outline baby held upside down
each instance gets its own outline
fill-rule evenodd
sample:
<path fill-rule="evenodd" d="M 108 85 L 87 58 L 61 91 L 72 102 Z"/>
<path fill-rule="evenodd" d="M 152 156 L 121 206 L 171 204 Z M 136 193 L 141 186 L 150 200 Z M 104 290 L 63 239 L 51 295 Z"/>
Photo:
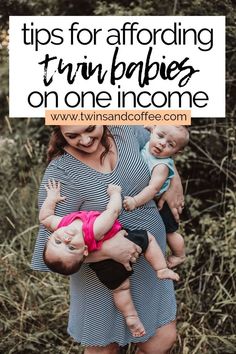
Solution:
<path fill-rule="evenodd" d="M 120 186 L 110 184 L 106 190 L 110 198 L 105 211 L 101 212 L 93 211 L 82 211 L 74 212 L 63 217 L 55 216 L 55 210 L 56 204 L 65 200 L 60 194 L 60 183 L 50 179 L 46 187 L 47 196 L 41 208 L 39 215 L 40 222 L 47 228 L 53 232 L 50 237 L 46 245 L 44 252 L 44 261 L 51 270 L 64 275 L 69 275 L 77 272 L 89 253 L 100 248 L 103 242 L 116 235 L 122 227 L 117 219 L 122 207 L 121 190 Z M 111 260 L 93 263 L 91 267 L 95 272 L 98 277 L 108 288 L 112 290 L 114 302 L 117 307 L 124 317 L 128 327 L 134 337 L 142 337 L 145 333 L 145 329 L 140 319 L 133 303 L 130 291 L 130 286 L 129 277 L 133 271 L 127 271 L 124 266 Z M 168 268 L 163 254 L 154 237 L 144 230 L 137 230 L 133 231 L 127 230 L 127 238 L 141 247 L 145 257 L 151 265 L 159 279 L 168 279 L 179 280 L 179 275 Z M 134 262 L 139 256 L 138 247 L 136 253 L 129 259 Z M 114 267 L 111 273 L 111 261 Z"/>

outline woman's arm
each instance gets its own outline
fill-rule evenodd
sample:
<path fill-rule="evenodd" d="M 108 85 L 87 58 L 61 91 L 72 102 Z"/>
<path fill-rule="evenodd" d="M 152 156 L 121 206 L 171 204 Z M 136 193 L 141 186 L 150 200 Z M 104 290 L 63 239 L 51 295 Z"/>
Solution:
<path fill-rule="evenodd" d="M 102 247 L 100 250 L 90 253 L 88 257 L 85 259 L 85 263 L 92 263 L 100 261 L 107 259 L 112 259 L 118 262 L 123 264 L 127 270 L 131 270 L 130 259 L 137 259 L 141 252 L 141 248 L 137 245 L 125 238 L 126 231 L 122 230 L 116 234 L 117 235 L 110 239 L 105 241 L 102 245 Z"/>
<path fill-rule="evenodd" d="M 171 179 L 170 185 L 167 191 L 163 194 L 158 202 L 158 208 L 161 209 L 165 201 L 168 204 L 176 221 L 179 222 L 179 216 L 182 212 L 182 210 L 184 206 L 184 198 L 183 189 L 180 177 L 176 168 L 175 166 L 174 168 L 175 172 L 175 176 Z"/>
<path fill-rule="evenodd" d="M 139 144 L 139 149 L 141 150 L 149 140 L 150 138 L 150 131 L 149 131 L 142 126 L 131 126 L 132 131 L 133 129 L 134 134 L 136 137 Z"/>

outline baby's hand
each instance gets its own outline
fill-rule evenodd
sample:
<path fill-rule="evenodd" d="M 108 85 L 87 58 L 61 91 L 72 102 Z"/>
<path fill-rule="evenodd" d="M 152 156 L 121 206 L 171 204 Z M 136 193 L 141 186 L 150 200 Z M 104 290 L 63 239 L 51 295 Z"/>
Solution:
<path fill-rule="evenodd" d="M 121 187 L 118 185 L 113 184 L 109 184 L 107 190 L 108 195 L 110 196 L 115 193 L 119 193 L 120 195 L 121 191 Z"/>
<path fill-rule="evenodd" d="M 136 207 L 136 203 L 134 198 L 129 196 L 125 196 L 123 203 L 123 205 L 125 209 L 125 210 L 130 211 L 134 210 Z"/>
<path fill-rule="evenodd" d="M 60 195 L 60 182 L 57 182 L 53 179 L 49 180 L 47 185 L 45 185 L 45 188 L 47 192 L 47 198 L 51 200 L 56 203 L 61 202 L 59 201 L 63 201 L 67 198 Z"/>

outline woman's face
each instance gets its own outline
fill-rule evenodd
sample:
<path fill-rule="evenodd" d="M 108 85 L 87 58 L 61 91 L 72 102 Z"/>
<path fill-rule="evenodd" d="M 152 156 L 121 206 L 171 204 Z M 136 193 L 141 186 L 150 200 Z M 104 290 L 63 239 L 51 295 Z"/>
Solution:
<path fill-rule="evenodd" d="M 80 126 L 70 126 L 66 125 L 68 126 L 60 126 L 61 132 L 66 141 L 67 141 L 68 145 L 82 152 L 90 154 L 96 152 L 100 146 L 102 137 L 103 136 L 104 128 L 103 126 L 88 125 Z"/>

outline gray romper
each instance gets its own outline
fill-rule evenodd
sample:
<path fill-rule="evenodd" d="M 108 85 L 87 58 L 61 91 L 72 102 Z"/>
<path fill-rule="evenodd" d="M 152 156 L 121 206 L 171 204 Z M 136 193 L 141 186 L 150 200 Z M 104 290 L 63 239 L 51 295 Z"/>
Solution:
<path fill-rule="evenodd" d="M 154 271 L 142 255 L 134 266 L 134 274 L 130 277 L 132 297 L 139 316 L 146 330 L 146 335 L 140 338 L 134 338 L 128 329 L 122 316 L 114 305 L 111 291 L 99 282 L 94 272 L 85 264 L 81 267 L 80 271 L 70 277 L 70 307 L 68 333 L 78 342 L 86 346 L 103 346 L 115 342 L 122 346 L 131 342 L 144 342 L 156 333 L 156 329 L 174 320 L 176 315 L 176 305 L 173 284 L 172 280 L 158 280 Z M 118 161 L 113 171 L 109 173 L 102 173 L 94 170 L 67 153 L 52 161 L 45 172 L 39 193 L 39 207 L 47 196 L 44 187 L 50 177 L 61 182 L 61 195 L 66 196 L 66 201 L 57 205 L 56 214 L 62 216 L 77 210 L 94 210 L 103 211 L 108 202 L 107 186 L 110 182 L 122 186 L 122 196 L 129 195 L 133 196 L 138 193 L 148 184 L 150 176 L 148 168 L 142 159 L 139 151 L 148 138 L 141 127 L 132 128 L 127 126 L 110 126 L 109 129 L 114 138 L 118 152 Z M 152 201 L 131 212 L 122 211 L 118 219 L 126 229 L 145 229 L 155 236 L 161 248 L 165 252 L 166 241 L 164 225 L 154 202 Z M 41 226 L 39 232 L 32 261 L 32 269 L 42 271 L 49 271 L 42 259 L 43 248 L 49 233 Z"/>

